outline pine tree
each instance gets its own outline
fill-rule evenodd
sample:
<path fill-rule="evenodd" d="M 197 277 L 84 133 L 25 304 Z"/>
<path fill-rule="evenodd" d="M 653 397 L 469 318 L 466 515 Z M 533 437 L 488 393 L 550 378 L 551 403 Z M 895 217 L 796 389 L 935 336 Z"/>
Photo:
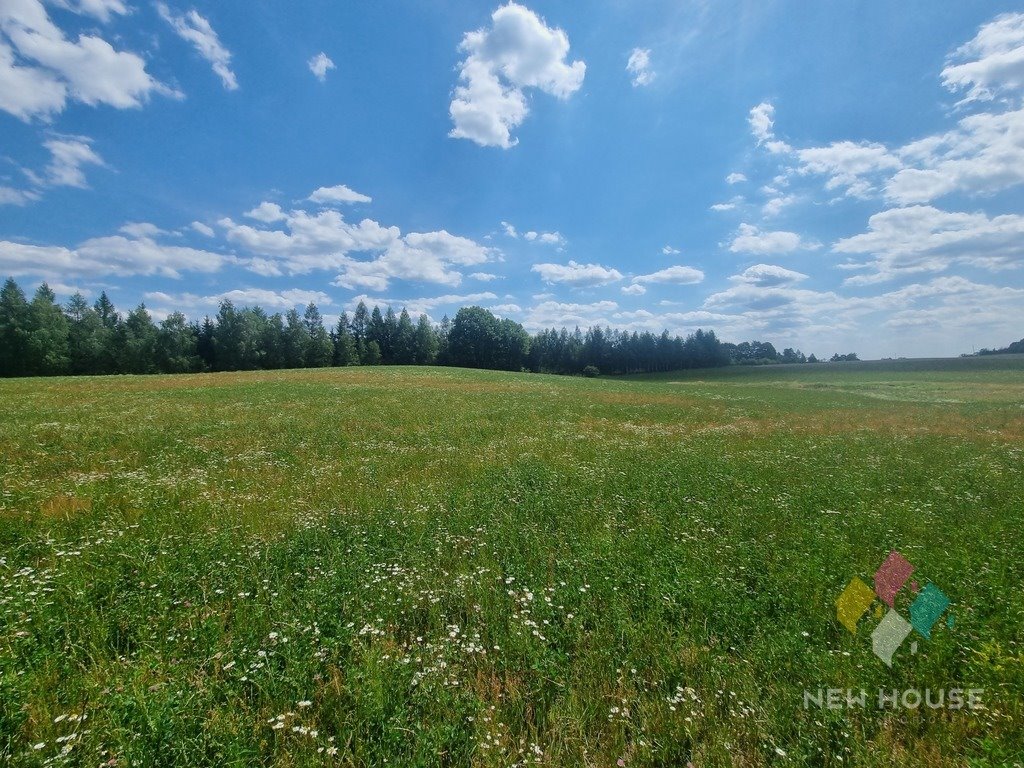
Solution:
<path fill-rule="evenodd" d="M 197 351 L 197 340 L 194 328 L 190 326 L 182 313 L 174 312 L 160 323 L 156 345 L 156 366 L 159 371 L 169 373 L 179 373 L 199 370 L 201 364 Z"/>
<path fill-rule="evenodd" d="M 103 372 L 104 344 L 107 332 L 98 313 L 91 307 L 81 293 L 76 293 L 69 301 L 65 309 L 69 322 L 70 374 L 95 374 Z"/>
<path fill-rule="evenodd" d="M 332 364 L 334 355 L 334 347 L 329 334 L 325 328 L 321 315 L 315 303 L 311 303 L 305 308 L 304 321 L 309 337 L 304 357 L 305 365 L 309 367 L 328 367 Z"/>
<path fill-rule="evenodd" d="M 158 331 L 143 303 L 132 310 L 118 330 L 121 340 L 121 350 L 122 362 L 120 370 L 127 373 L 140 374 L 152 373 L 156 370 Z"/>
<path fill-rule="evenodd" d="M 334 366 L 344 366 L 358 364 L 359 359 L 355 340 L 351 331 L 347 314 L 343 312 L 340 317 L 338 324 L 333 336 L 334 348 Z"/>
<path fill-rule="evenodd" d="M 297 312 L 293 307 L 285 316 L 285 326 L 283 344 L 283 356 L 285 368 L 299 368 L 304 366 L 306 350 L 309 344 L 309 334 L 307 328 Z"/>
<path fill-rule="evenodd" d="M 409 365 L 415 363 L 416 353 L 416 330 L 406 309 L 404 307 L 397 320 L 393 345 L 394 362 L 401 365 Z"/>
<path fill-rule="evenodd" d="M 28 370 L 29 306 L 23 291 L 12 278 L 8 278 L 0 292 L 0 376 L 24 376 Z"/>
<path fill-rule="evenodd" d="M 426 314 L 421 314 L 416 325 L 414 340 L 414 362 L 419 365 L 433 365 L 437 360 L 439 348 L 439 342 L 438 335 Z"/>
<path fill-rule="evenodd" d="M 44 281 L 38 288 L 29 307 L 29 330 L 28 347 L 29 371 L 39 375 L 59 375 L 67 373 L 70 365 L 68 320 L 55 300 L 55 294 Z"/>

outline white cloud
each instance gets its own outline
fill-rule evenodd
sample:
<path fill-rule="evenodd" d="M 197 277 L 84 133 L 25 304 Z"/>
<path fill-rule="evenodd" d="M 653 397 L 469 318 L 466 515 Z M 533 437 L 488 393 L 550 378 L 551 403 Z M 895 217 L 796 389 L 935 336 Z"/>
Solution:
<path fill-rule="evenodd" d="M 847 265 L 870 269 L 868 273 L 847 278 L 846 283 L 852 285 L 876 283 L 907 274 L 944 271 L 955 264 L 963 264 L 990 270 L 1002 270 L 1024 266 L 1024 216 L 1012 214 L 997 216 L 990 218 L 983 213 L 959 213 L 943 211 L 930 206 L 912 206 L 883 211 L 870 217 L 868 232 L 837 241 L 833 248 L 835 253 L 871 255 L 872 259 L 862 265 Z"/>
<path fill-rule="evenodd" d="M 498 315 L 502 315 L 517 314 L 522 312 L 522 308 L 518 304 L 512 303 L 493 305 L 486 308 L 490 311 Z"/>
<path fill-rule="evenodd" d="M 364 294 L 353 297 L 345 303 L 348 310 L 353 310 L 361 300 L 369 307 L 377 306 L 382 307 L 404 307 L 412 315 L 426 314 L 429 316 L 433 310 L 442 307 L 459 307 L 473 305 L 478 305 L 482 302 L 497 300 L 497 295 L 491 292 L 479 292 L 467 294 L 447 294 L 438 296 L 404 299 L 374 297 Z"/>
<path fill-rule="evenodd" d="M 214 229 L 206 224 L 198 221 L 193 221 L 190 226 L 195 231 L 207 237 L 214 237 L 215 233 Z"/>
<path fill-rule="evenodd" d="M 694 284 L 702 282 L 704 278 L 704 272 L 691 267 L 676 265 L 648 274 L 636 276 L 632 280 L 632 284 L 641 284 L 664 283 L 681 285 L 688 284 Z"/>
<path fill-rule="evenodd" d="M 623 294 L 634 296 L 644 295 L 647 291 L 646 287 L 640 284 L 632 284 L 630 285 L 624 286 L 620 289 Z"/>
<path fill-rule="evenodd" d="M 11 0 L 0 4 L 0 109 L 26 121 L 34 117 L 47 119 L 62 111 L 70 99 L 92 106 L 103 104 L 119 108 L 138 107 L 154 92 L 175 96 L 179 95 L 154 79 L 146 72 L 144 60 L 136 54 L 116 50 L 101 36 L 82 34 L 73 42 L 52 22 L 40 0 Z M 105 8 L 108 14 L 120 4 L 99 1 L 73 7 L 99 14 Z M 16 63 L 15 51 L 22 61 Z"/>
<path fill-rule="evenodd" d="M 130 11 L 122 0 L 50 0 L 51 4 L 63 7 L 76 13 L 84 15 L 90 15 L 105 23 L 110 21 L 111 15 L 125 15 Z"/>
<path fill-rule="evenodd" d="M 116 235 L 89 239 L 73 249 L 57 246 L 40 246 L 0 240 L 0 273 L 17 276 L 30 275 L 56 279 L 85 276 L 106 276 L 159 275 L 177 279 L 183 271 L 211 273 L 218 271 L 231 259 L 217 253 L 158 243 L 150 237 L 127 237 Z"/>
<path fill-rule="evenodd" d="M 729 174 L 726 178 L 726 182 L 731 185 L 747 181 L 747 177 L 742 173 L 734 172 Z"/>
<path fill-rule="evenodd" d="M 744 223 L 740 225 L 737 232 L 729 246 L 729 250 L 736 253 L 748 253 L 762 255 L 791 252 L 803 248 L 810 249 L 818 247 L 818 244 L 805 242 L 797 233 L 786 231 L 762 231 L 756 226 Z"/>
<path fill-rule="evenodd" d="M 515 239 L 519 237 L 518 233 L 516 229 L 511 223 L 502 220 L 501 225 L 505 234 L 509 237 Z"/>
<path fill-rule="evenodd" d="M 14 205 L 21 206 L 30 202 L 34 202 L 40 199 L 40 195 L 34 191 L 18 189 L 6 186 L 0 186 L 0 205 Z"/>
<path fill-rule="evenodd" d="M 634 48 L 631 52 L 626 67 L 626 71 L 632 75 L 631 81 L 633 86 L 637 87 L 649 85 L 655 79 L 656 74 L 650 67 L 650 49 Z"/>
<path fill-rule="evenodd" d="M 902 161 L 882 144 L 865 142 L 838 141 L 826 146 L 794 150 L 800 162 L 799 172 L 803 174 L 820 174 L 828 177 L 825 188 L 829 190 L 845 189 L 845 195 L 861 198 L 868 196 L 876 190 L 868 178 L 876 174 L 899 170 L 903 165 Z"/>
<path fill-rule="evenodd" d="M 324 52 L 321 52 L 308 61 L 309 69 L 320 82 L 325 82 L 328 71 L 335 69 L 336 67 L 334 63 Z"/>
<path fill-rule="evenodd" d="M 522 123 L 528 113 L 525 89 L 534 88 L 564 100 L 581 87 L 586 67 L 583 61 L 566 62 L 570 41 L 563 30 L 549 27 L 531 10 L 513 1 L 493 11 L 491 27 L 466 33 L 459 48 L 467 57 L 460 63 L 460 81 L 450 105 L 450 115 L 454 125 L 449 135 L 455 138 L 467 138 L 482 146 L 513 147 L 517 142 L 510 133 Z"/>
<path fill-rule="evenodd" d="M 286 215 L 278 204 L 263 201 L 260 205 L 245 213 L 246 217 L 265 223 L 272 223 L 286 219 Z"/>
<path fill-rule="evenodd" d="M 765 287 L 784 285 L 790 285 L 808 279 L 807 275 L 775 265 L 761 264 L 756 264 L 736 275 L 730 276 L 731 281 Z"/>
<path fill-rule="evenodd" d="M 161 16 L 183 40 L 192 44 L 196 51 L 211 65 L 214 72 L 221 80 L 224 87 L 228 90 L 236 90 L 238 86 L 236 77 L 230 66 L 232 55 L 221 43 L 217 34 L 206 19 L 193 9 L 182 15 L 175 15 L 164 2 L 156 5 Z"/>
<path fill-rule="evenodd" d="M 578 326 L 585 327 L 610 325 L 609 314 L 619 308 L 615 301 L 601 301 L 588 304 L 566 303 L 548 300 L 541 302 L 525 311 L 523 325 L 529 330 L 536 330 L 553 327 L 557 328 Z"/>
<path fill-rule="evenodd" d="M 771 198 L 762 205 L 762 215 L 769 218 L 777 215 L 786 207 L 793 204 L 798 198 L 794 195 L 791 194 L 787 195 L 780 195 Z"/>
<path fill-rule="evenodd" d="M 154 314 L 167 314 L 177 310 L 189 315 L 198 310 L 204 312 L 215 311 L 224 300 L 230 301 L 237 307 L 259 307 L 270 310 L 288 310 L 314 303 L 321 307 L 334 304 L 329 295 L 321 291 L 297 289 L 287 289 L 280 292 L 256 288 L 244 288 L 231 290 L 216 294 L 202 296 L 190 293 L 172 294 L 161 292 L 146 292 L 143 297 L 147 303 L 152 302 L 154 306 Z"/>
<path fill-rule="evenodd" d="M 1024 89 L 1024 13 L 1008 13 L 997 17 L 992 21 L 982 26 L 974 38 L 953 52 L 941 74 L 943 84 L 952 92 L 969 89 L 962 103 L 978 100 L 989 100 L 1004 92 Z"/>
<path fill-rule="evenodd" d="M 356 192 L 345 185 L 337 185 L 330 187 L 321 187 L 316 190 L 309 196 L 308 200 L 313 202 L 322 204 L 335 203 L 372 203 L 372 198 L 366 195 Z"/>
<path fill-rule="evenodd" d="M 769 152 L 775 154 L 789 151 L 789 145 L 775 138 L 774 129 L 774 106 L 768 102 L 763 102 L 750 109 L 748 120 L 751 130 L 759 145 L 764 145 Z"/>
<path fill-rule="evenodd" d="M 669 245 L 665 245 L 662 249 L 662 254 L 667 255 L 677 255 L 681 253 L 681 251 Z"/>
<path fill-rule="evenodd" d="M 470 278 L 476 280 L 483 282 L 488 282 L 501 279 L 501 276 L 492 273 L 474 272 L 469 275 Z"/>
<path fill-rule="evenodd" d="M 736 202 L 728 202 L 726 203 L 717 203 L 710 206 L 710 210 L 717 212 L 724 212 L 732 210 L 736 208 Z"/>
<path fill-rule="evenodd" d="M 151 238 L 168 233 L 166 231 L 151 223 L 145 222 L 128 222 L 119 228 L 119 232 L 135 238 Z"/>
<path fill-rule="evenodd" d="M 613 268 L 607 268 L 597 264 L 579 264 L 574 261 L 569 261 L 567 265 L 548 263 L 534 264 L 530 270 L 539 273 L 544 281 L 550 284 L 563 284 L 575 287 L 589 287 L 603 285 L 621 280 L 623 276 L 619 271 Z"/>
<path fill-rule="evenodd" d="M 558 232 L 539 232 L 530 230 L 524 233 L 523 238 L 528 241 L 541 244 L 558 246 L 560 250 L 566 243 L 566 239 Z"/>
<path fill-rule="evenodd" d="M 56 136 L 45 141 L 44 145 L 51 154 L 51 160 L 45 169 L 43 178 L 30 174 L 34 181 L 46 186 L 67 186 L 83 188 L 88 186 L 81 166 L 90 165 L 104 166 L 103 160 L 91 147 L 91 139 L 81 136 Z"/>

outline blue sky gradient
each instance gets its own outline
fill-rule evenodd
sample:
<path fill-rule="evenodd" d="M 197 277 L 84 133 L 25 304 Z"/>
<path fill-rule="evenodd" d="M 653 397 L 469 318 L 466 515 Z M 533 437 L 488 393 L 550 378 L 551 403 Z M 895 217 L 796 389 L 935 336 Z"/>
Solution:
<path fill-rule="evenodd" d="M 363 297 L 439 318 L 465 304 L 481 304 L 530 328 L 599 324 L 685 333 L 703 326 L 731 341 L 757 338 L 824 356 L 855 350 L 864 357 L 951 355 L 1024 337 L 1024 108 L 1024 16 L 1005 3 L 557 2 L 500 5 L 453 2 L 136 2 L 132 0 L 6 0 L 0 7 L 0 270 L 30 288 L 45 278 L 63 299 L 76 289 L 94 299 L 104 289 L 123 310 L 143 300 L 157 319 L 178 308 L 195 319 L 214 312 L 222 297 L 276 311 L 315 300 L 330 320 Z"/>

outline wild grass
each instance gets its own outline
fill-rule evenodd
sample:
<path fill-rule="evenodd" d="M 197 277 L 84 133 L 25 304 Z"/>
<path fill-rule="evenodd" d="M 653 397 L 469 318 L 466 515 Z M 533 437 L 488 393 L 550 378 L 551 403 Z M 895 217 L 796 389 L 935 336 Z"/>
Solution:
<path fill-rule="evenodd" d="M 140 377 L 0 381 L 0 761 L 15 765 L 519 766 L 1020 765 L 1024 751 L 1024 533 L 1024 376 L 1021 369 L 901 370 L 895 366 L 871 370 L 828 366 L 596 380 L 444 369 L 374 368 Z M 871 653 L 870 622 L 854 637 L 835 621 L 834 600 L 854 575 L 867 581 L 891 549 L 899 550 L 953 599 L 954 628 L 941 628 L 913 654 L 902 648 L 891 671 Z M 804 689 L 985 689 L 981 710 L 804 709 Z"/>

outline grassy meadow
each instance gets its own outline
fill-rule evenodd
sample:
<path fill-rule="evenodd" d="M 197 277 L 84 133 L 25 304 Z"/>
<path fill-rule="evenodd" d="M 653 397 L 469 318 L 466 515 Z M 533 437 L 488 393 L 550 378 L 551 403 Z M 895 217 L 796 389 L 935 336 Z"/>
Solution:
<path fill-rule="evenodd" d="M 136 377 L 0 380 L 0 763 L 15 766 L 755 766 L 1021 766 L 1024 756 L 1024 360 L 1010 359 L 734 369 L 597 380 L 451 369 L 390 367 Z M 866 581 L 893 548 L 952 598 L 953 628 L 942 623 L 912 654 L 907 639 L 890 670 L 871 653 L 869 618 L 855 637 L 836 622 L 834 601 L 854 575 Z M 984 689 L 980 709 L 804 708 L 805 689 Z"/>

